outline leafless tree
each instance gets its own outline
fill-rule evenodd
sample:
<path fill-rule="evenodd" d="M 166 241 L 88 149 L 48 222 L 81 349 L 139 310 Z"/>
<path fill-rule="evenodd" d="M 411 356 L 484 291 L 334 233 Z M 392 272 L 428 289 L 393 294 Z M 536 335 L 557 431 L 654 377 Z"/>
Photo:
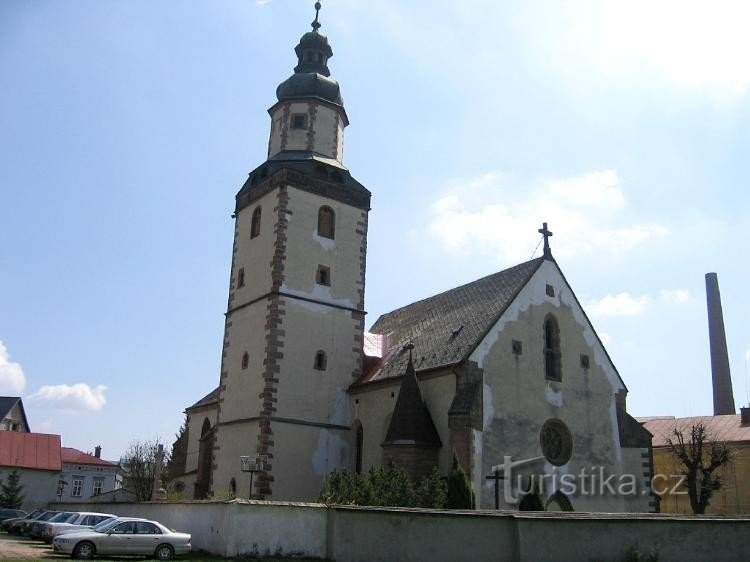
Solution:
<path fill-rule="evenodd" d="M 667 442 L 673 454 L 680 462 L 682 466 L 682 473 L 685 477 L 684 484 L 687 488 L 691 506 L 694 514 L 704 514 L 714 492 L 720 489 L 722 485 L 721 477 L 714 472 L 720 467 L 732 462 L 734 456 L 732 451 L 725 442 L 714 440 L 703 423 L 697 423 L 692 425 L 688 431 L 683 431 L 676 427 Z"/>
<path fill-rule="evenodd" d="M 157 454 L 160 443 L 158 438 L 152 441 L 135 441 L 130 444 L 121 461 L 124 472 L 124 488 L 135 494 L 137 501 L 147 501 L 151 498 L 156 470 Z"/>

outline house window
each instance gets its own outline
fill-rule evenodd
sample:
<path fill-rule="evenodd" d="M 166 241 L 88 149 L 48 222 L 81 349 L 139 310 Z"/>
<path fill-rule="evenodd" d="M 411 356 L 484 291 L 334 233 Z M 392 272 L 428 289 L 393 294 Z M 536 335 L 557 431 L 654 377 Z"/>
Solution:
<path fill-rule="evenodd" d="M 320 350 L 316 353 L 314 363 L 314 369 L 323 371 L 326 370 L 327 358 L 325 351 Z"/>
<path fill-rule="evenodd" d="M 588 355 L 584 354 L 580 355 L 580 360 L 581 368 L 588 369 L 590 366 L 590 360 Z"/>
<path fill-rule="evenodd" d="M 246 351 L 242 356 L 241 363 L 241 367 L 243 370 L 248 368 L 249 364 L 249 355 Z"/>
<path fill-rule="evenodd" d="M 253 212 L 251 224 L 251 230 L 250 237 L 254 238 L 260 235 L 261 218 L 261 208 L 259 205 Z"/>
<path fill-rule="evenodd" d="M 330 268 L 325 266 L 319 265 L 316 275 L 316 283 L 320 285 L 330 286 L 331 282 L 330 272 Z"/>
<path fill-rule="evenodd" d="M 291 129 L 305 129 L 307 124 L 307 116 L 304 114 L 295 114 L 292 116 L 292 120 Z"/>
<path fill-rule="evenodd" d="M 96 496 L 101 494 L 102 492 L 103 481 L 99 479 L 95 479 L 93 483 L 93 493 L 92 495 Z"/>
<path fill-rule="evenodd" d="M 327 206 L 324 206 L 319 209 L 318 220 L 318 235 L 327 238 L 334 239 L 335 233 L 335 215 L 333 209 Z"/>
<path fill-rule="evenodd" d="M 548 315 L 544 323 L 544 349 L 545 371 L 545 377 L 550 380 L 561 381 L 561 359 L 559 329 L 558 324 L 554 316 Z"/>
<path fill-rule="evenodd" d="M 71 497 L 81 497 L 82 493 L 83 482 L 83 478 L 74 478 L 71 493 Z"/>
<path fill-rule="evenodd" d="M 515 355 L 521 355 L 522 353 L 522 342 L 518 340 L 512 340 L 512 353 Z"/>
<path fill-rule="evenodd" d="M 238 288 L 244 287 L 245 283 L 245 273 L 244 268 L 240 268 L 238 272 Z"/>

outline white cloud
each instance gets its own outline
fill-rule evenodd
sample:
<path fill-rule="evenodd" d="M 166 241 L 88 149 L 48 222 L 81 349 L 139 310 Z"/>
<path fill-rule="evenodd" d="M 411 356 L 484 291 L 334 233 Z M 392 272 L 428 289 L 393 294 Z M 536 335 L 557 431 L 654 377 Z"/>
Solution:
<path fill-rule="evenodd" d="M 597 317 L 614 316 L 636 316 L 645 312 L 651 300 L 648 295 L 636 297 L 627 292 L 623 292 L 616 295 L 609 294 L 598 300 L 592 300 L 586 303 L 584 307 L 590 315 Z"/>
<path fill-rule="evenodd" d="M 750 67 L 747 63 L 747 54 L 750 50 L 750 36 L 747 32 L 747 23 L 750 19 L 750 4 L 745 0 L 715 0 L 711 2 L 686 2 L 682 0 L 632 0 L 625 2 L 618 0 L 602 0 L 592 4 L 588 2 L 575 2 L 567 4 L 564 10 L 567 22 L 558 27 L 567 30 L 568 56 L 584 61 L 605 75 L 669 83 L 680 88 L 701 88 L 726 96 L 740 96 L 750 88 Z"/>
<path fill-rule="evenodd" d="M 612 338 L 611 337 L 608 333 L 604 332 L 599 332 L 599 337 L 602 342 L 605 346 L 610 344 L 612 342 Z"/>
<path fill-rule="evenodd" d="M 620 254 L 667 233 L 663 226 L 656 224 L 616 225 L 618 216 L 626 206 L 620 178 L 615 170 L 604 170 L 573 177 L 548 180 L 531 187 L 515 185 L 511 179 L 497 172 L 490 173 L 450 186 L 429 208 L 430 217 L 427 233 L 441 244 L 444 250 L 459 253 L 494 255 L 500 263 L 516 262 L 529 259 L 537 230 L 543 221 L 547 221 L 555 235 L 552 240 L 553 254 L 564 257 L 603 251 L 612 254 Z"/>
<path fill-rule="evenodd" d="M 663 302 L 670 303 L 686 303 L 689 299 L 689 291 L 684 289 L 677 289 L 675 290 L 661 290 L 660 297 Z"/>
<path fill-rule="evenodd" d="M 97 411 L 102 409 L 106 402 L 105 394 L 106 386 L 98 385 L 93 388 L 84 382 L 71 385 L 64 384 L 58 385 L 47 385 L 43 386 L 35 393 L 28 397 L 29 400 L 63 410 L 76 412 L 87 411 Z"/>
<path fill-rule="evenodd" d="M 20 364 L 15 362 L 10 361 L 10 356 L 7 349 L 1 340 L 0 342 L 0 394 L 18 394 L 23 391 L 26 383 L 26 379 Z"/>

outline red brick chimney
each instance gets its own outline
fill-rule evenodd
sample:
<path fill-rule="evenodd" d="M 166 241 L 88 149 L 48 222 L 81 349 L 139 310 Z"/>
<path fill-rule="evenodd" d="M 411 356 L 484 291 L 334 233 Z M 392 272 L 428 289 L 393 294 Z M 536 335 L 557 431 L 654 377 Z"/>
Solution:
<path fill-rule="evenodd" d="M 736 414 L 729 363 L 718 278 L 716 273 L 707 273 L 705 277 L 707 297 L 707 303 L 713 392 L 714 415 L 732 415 Z"/>

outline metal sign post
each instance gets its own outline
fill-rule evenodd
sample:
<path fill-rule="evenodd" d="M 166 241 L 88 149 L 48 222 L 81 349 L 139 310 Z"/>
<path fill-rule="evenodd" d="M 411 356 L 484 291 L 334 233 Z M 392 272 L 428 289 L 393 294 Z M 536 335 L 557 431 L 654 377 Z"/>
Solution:
<path fill-rule="evenodd" d="M 249 499 L 252 499 L 253 493 L 253 476 L 255 472 L 262 472 L 266 470 L 267 459 L 267 455 L 257 455 L 254 460 L 249 456 L 240 456 L 241 472 L 250 472 L 250 486 Z"/>

